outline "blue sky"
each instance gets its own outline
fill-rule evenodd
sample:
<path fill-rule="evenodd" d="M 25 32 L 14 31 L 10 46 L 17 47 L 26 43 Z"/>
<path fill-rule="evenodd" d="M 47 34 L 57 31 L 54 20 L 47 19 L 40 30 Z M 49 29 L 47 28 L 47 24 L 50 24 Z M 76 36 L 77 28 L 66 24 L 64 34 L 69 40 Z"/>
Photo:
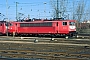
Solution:
<path fill-rule="evenodd" d="M 0 0 L 0 8 L 1 6 L 0 11 L 3 15 L 6 15 L 2 18 L 6 17 L 5 16 L 9 18 L 7 19 L 14 20 L 16 17 L 16 2 L 18 2 L 17 7 L 17 12 L 20 13 L 25 14 L 21 17 L 28 17 L 26 16 L 30 15 L 30 18 L 45 18 L 46 17 L 51 18 L 51 14 L 50 13 L 52 9 L 50 7 L 50 0 L 7 0 L 8 8 L 7 10 L 6 5 L 6 0 Z M 0 18 L 2 19 L 1 16 Z M 6 13 L 7 11 L 7 15 Z M 44 4 L 45 3 L 47 4 Z"/>
<path fill-rule="evenodd" d="M 8 8 L 6 8 L 6 0 L 0 0 L 0 13 L 5 16 L 0 16 L 0 20 L 1 20 L 6 17 L 8 17 L 9 20 L 15 20 L 16 18 L 16 2 L 18 2 L 17 11 L 19 13 L 25 14 L 20 18 L 27 17 L 28 17 L 29 14 L 30 16 L 30 18 L 43 18 L 41 19 L 48 18 L 53 18 L 52 15 L 52 10 L 53 10 L 50 4 L 50 0 L 7 0 L 8 6 Z M 74 6 L 71 5 L 73 0 L 68 0 L 69 2 L 69 6 L 67 7 L 69 12 L 67 12 L 67 14 L 71 14 L 70 11 L 72 11 L 72 7 Z M 89 6 L 90 2 L 90 0 L 87 0 L 87 1 L 86 5 Z M 7 15 L 6 13 L 7 11 Z M 44 4 L 45 3 L 47 4 Z"/>

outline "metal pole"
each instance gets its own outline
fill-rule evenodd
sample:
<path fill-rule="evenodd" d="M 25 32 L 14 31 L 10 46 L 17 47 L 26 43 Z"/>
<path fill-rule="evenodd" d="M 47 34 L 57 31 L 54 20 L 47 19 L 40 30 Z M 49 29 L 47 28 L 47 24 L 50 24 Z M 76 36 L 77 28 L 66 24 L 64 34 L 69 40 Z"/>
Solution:
<path fill-rule="evenodd" d="M 57 1 L 57 7 L 56 14 L 56 18 L 59 18 L 59 11 L 58 8 L 59 10 L 58 5 L 58 0 Z"/>
<path fill-rule="evenodd" d="M 7 0 L 6 1 L 6 19 L 7 17 L 7 11 L 8 7 Z"/>
<path fill-rule="evenodd" d="M 28 13 L 28 19 L 30 19 L 30 15 Z"/>
<path fill-rule="evenodd" d="M 6 1 L 6 15 L 8 21 L 8 5 L 7 0 Z M 6 33 L 8 37 L 8 23 L 6 21 L 7 25 L 7 30 Z"/>
<path fill-rule="evenodd" d="M 68 15 L 68 20 L 69 18 L 69 13 Z"/>
<path fill-rule="evenodd" d="M 45 6 L 45 12 L 44 10 L 45 14 L 45 19 L 46 17 L 46 2 L 44 2 Z"/>
<path fill-rule="evenodd" d="M 18 22 L 17 15 L 17 6 L 18 2 L 16 2 L 16 19 Z"/>

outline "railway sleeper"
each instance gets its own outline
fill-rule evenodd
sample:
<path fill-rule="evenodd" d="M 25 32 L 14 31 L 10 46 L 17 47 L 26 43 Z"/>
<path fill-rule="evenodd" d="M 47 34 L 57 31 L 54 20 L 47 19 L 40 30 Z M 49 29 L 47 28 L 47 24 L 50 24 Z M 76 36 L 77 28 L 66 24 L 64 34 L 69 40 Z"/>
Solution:
<path fill-rule="evenodd" d="M 56 56 L 61 56 L 65 55 L 63 56 L 69 55 L 65 53 L 61 53 L 49 52 L 42 52 L 30 51 L 27 52 L 23 51 L 0 51 L 3 52 L 6 54 L 8 53 L 11 54 L 25 54 L 30 55 L 28 54 L 32 55 L 30 54 L 35 55 L 42 55 L 46 56 L 44 55 L 53 56 L 51 55 Z"/>
<path fill-rule="evenodd" d="M 12 57 L 16 57 L 14 56 L 19 55 L 21 54 L 21 56 L 24 55 L 29 54 L 27 53 L 33 54 L 34 53 L 37 57 L 37 55 L 40 56 L 50 56 L 55 57 L 64 56 L 77 57 L 85 57 L 90 58 L 90 54 L 69 54 L 64 52 L 62 53 L 49 52 L 42 52 L 30 51 L 18 51 L 10 50 L 12 51 L 8 50 L 1 50 L 0 52 L 3 53 L 4 53 L 9 56 Z M 15 55 L 14 53 L 15 53 L 17 54 Z M 19 54 L 16 53 L 21 53 Z M 9 54 L 8 55 L 8 53 L 9 53 Z M 10 55 L 10 53 L 11 53 L 11 54 Z"/>
<path fill-rule="evenodd" d="M 54 56 L 57 57 L 64 57 L 68 56 L 68 53 L 55 53 Z"/>
<path fill-rule="evenodd" d="M 24 57 L 32 58 L 43 59 L 52 58 L 52 56 L 48 56 L 38 55 L 27 55 Z"/>
<path fill-rule="evenodd" d="M 2 54 L 2 56 L 9 58 L 20 58 L 26 56 L 22 54 Z"/>
<path fill-rule="evenodd" d="M 77 57 L 75 58 L 80 57 L 78 58 L 82 57 L 81 54 L 69 54 L 70 57 Z"/>
<path fill-rule="evenodd" d="M 15 51 L 11 51 L 8 53 L 12 53 L 17 54 L 19 52 Z"/>
<path fill-rule="evenodd" d="M 50 52 L 36 52 L 34 53 L 41 55 L 39 54 L 48 55 L 52 55 L 54 53 Z"/>
<path fill-rule="evenodd" d="M 8 53 L 8 51 L 0 51 L 2 53 Z"/>
<path fill-rule="evenodd" d="M 59 58 L 61 57 L 53 56 L 49 56 L 37 55 L 29 55 L 17 54 L 3 54 L 2 56 L 9 58 L 31 58 L 44 59 L 52 59 L 53 58 L 54 59 Z"/>
<path fill-rule="evenodd" d="M 86 57 L 90 58 L 90 54 L 83 54 L 80 56 L 85 57 Z"/>
<path fill-rule="evenodd" d="M 69 56 L 80 57 L 82 57 L 85 58 L 83 57 L 90 58 L 90 54 L 69 54 Z"/>

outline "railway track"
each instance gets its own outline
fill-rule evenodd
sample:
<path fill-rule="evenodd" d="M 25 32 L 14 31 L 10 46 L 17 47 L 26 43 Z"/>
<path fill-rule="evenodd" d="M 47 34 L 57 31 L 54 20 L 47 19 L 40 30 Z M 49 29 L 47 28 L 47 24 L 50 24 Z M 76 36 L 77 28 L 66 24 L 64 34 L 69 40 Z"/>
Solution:
<path fill-rule="evenodd" d="M 61 58 L 66 59 L 67 57 L 68 60 L 71 59 L 78 59 L 76 60 L 81 59 L 90 59 L 90 54 L 75 54 L 63 52 L 39 52 L 27 50 L 22 51 L 24 50 L 0 50 L 1 57 L 2 56 L 8 58 L 23 58 L 27 59 L 28 57 L 28 59 L 32 58 L 41 59 L 63 59 Z"/>
<path fill-rule="evenodd" d="M 40 42 L 48 44 L 49 42 L 49 44 L 52 43 L 58 43 L 56 44 L 62 43 L 66 43 L 79 44 L 88 44 L 89 46 L 90 42 L 90 39 L 83 39 L 77 38 L 79 39 L 74 38 L 72 39 L 71 37 L 71 39 L 57 38 L 52 38 L 55 40 L 51 40 L 51 38 L 47 38 L 33 37 L 21 37 L 23 38 L 19 37 L 14 37 L 16 38 L 10 37 L 0 37 L 0 42 L 1 42 L 5 43 L 3 42 L 7 43 L 5 42 L 10 43 L 8 42 L 15 43 L 26 43 L 24 42 L 29 43 L 34 43 L 35 40 L 38 40 L 38 42 L 42 43 Z"/>
<path fill-rule="evenodd" d="M 71 45 L 73 46 L 69 45 L 71 46 L 65 45 L 55 45 L 51 44 L 53 45 L 47 44 L 48 45 L 44 44 L 21 44 L 17 43 L 19 44 L 15 43 L 10 43 L 12 44 L 6 43 L 1 43 L 0 46 L 0 55 L 1 57 L 10 58 L 23 58 L 28 59 L 32 58 L 41 59 L 47 59 L 45 60 L 50 59 L 62 59 L 60 58 L 67 59 L 65 58 L 72 59 L 78 59 L 76 60 L 81 59 L 90 59 L 90 54 L 89 51 L 90 53 L 90 48 L 86 48 L 82 46 L 75 46 Z"/>
<path fill-rule="evenodd" d="M 57 38 L 53 38 L 56 40 L 52 41 L 50 39 L 52 38 L 40 38 L 36 37 L 32 38 L 34 37 L 25 38 L 25 40 L 23 37 L 23 39 L 6 37 L 5 39 L 5 37 L 3 38 L 4 37 L 0 38 L 0 57 L 4 59 L 11 58 L 15 59 L 19 58 L 24 59 L 39 59 L 43 60 L 41 59 L 50 60 L 90 60 L 90 40 L 88 39 L 69 39 Z M 40 40 L 39 41 L 38 43 L 34 43 L 34 39 Z"/>

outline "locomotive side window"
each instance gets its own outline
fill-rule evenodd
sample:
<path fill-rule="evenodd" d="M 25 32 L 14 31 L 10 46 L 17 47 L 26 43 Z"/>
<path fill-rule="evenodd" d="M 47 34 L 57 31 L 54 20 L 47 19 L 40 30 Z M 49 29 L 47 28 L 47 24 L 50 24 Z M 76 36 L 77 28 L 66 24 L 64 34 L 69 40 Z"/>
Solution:
<path fill-rule="evenodd" d="M 48 26 L 48 27 L 52 26 L 52 22 L 46 22 L 42 23 L 20 23 L 20 27 L 41 27 Z"/>
<path fill-rule="evenodd" d="M 13 24 L 9 23 L 4 24 L 7 26 L 13 26 Z"/>
<path fill-rule="evenodd" d="M 14 25 L 10 23 L 10 26 L 12 26 Z"/>
<path fill-rule="evenodd" d="M 69 22 L 69 25 L 73 26 L 74 24 L 75 26 L 75 22 Z"/>
<path fill-rule="evenodd" d="M 67 25 L 67 22 L 63 22 L 63 25 Z"/>
<path fill-rule="evenodd" d="M 8 26 L 8 23 L 5 23 L 6 26 Z"/>
<path fill-rule="evenodd" d="M 3 25 L 1 24 L 0 24 L 1 27 Z"/>

